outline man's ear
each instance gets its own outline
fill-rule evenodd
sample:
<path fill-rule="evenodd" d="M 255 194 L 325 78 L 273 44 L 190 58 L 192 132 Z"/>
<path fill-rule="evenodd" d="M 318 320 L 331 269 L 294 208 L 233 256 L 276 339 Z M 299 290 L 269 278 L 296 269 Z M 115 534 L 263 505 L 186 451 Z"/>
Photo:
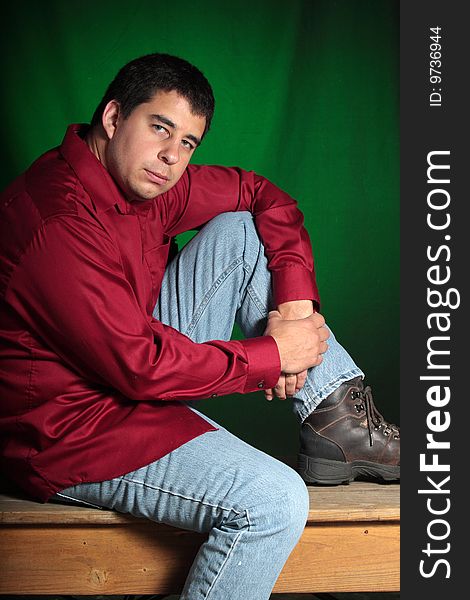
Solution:
<path fill-rule="evenodd" d="M 102 124 L 105 131 L 109 140 L 112 138 L 115 132 L 120 115 L 120 107 L 119 103 L 115 100 L 111 100 L 104 109 L 102 116 Z"/>

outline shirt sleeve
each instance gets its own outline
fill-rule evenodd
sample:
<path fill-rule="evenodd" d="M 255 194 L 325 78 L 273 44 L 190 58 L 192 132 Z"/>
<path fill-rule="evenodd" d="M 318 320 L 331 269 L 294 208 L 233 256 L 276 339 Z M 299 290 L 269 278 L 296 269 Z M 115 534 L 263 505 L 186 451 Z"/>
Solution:
<path fill-rule="evenodd" d="M 245 393 L 272 387 L 277 383 L 280 373 L 280 361 L 276 341 L 270 336 L 239 341 L 214 341 L 198 344 L 176 330 L 148 317 L 139 305 L 131 285 L 124 275 L 118 250 L 109 236 L 98 225 L 79 216 L 62 216 L 51 219 L 44 225 L 23 254 L 12 275 L 5 299 L 60 360 L 92 384 L 114 388 L 124 396 L 134 400 L 176 400 L 197 399 L 232 393 Z"/>
<path fill-rule="evenodd" d="M 277 305 L 289 301 L 311 299 L 319 309 L 320 299 L 315 277 L 313 256 L 310 238 L 304 226 L 304 218 L 295 200 L 267 179 L 252 172 L 233 167 L 190 165 L 176 186 L 160 198 L 163 225 L 170 237 L 191 229 L 195 229 L 220 213 L 236 211 L 248 211 L 253 214 L 257 230 L 263 243 L 268 261 L 268 267 L 272 274 L 274 299 Z"/>

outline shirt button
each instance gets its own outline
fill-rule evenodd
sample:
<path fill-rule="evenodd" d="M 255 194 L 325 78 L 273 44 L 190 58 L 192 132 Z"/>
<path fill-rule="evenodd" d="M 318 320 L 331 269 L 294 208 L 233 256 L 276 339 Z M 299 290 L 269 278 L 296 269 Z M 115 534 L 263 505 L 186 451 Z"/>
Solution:
<path fill-rule="evenodd" d="M 215 398 L 219 395 L 216 393 L 215 393 L 211 395 L 211 398 Z"/>
<path fill-rule="evenodd" d="M 261 389 L 262 388 L 263 388 L 265 384 L 264 381 L 262 381 L 258 383 L 257 386 L 257 387 Z"/>

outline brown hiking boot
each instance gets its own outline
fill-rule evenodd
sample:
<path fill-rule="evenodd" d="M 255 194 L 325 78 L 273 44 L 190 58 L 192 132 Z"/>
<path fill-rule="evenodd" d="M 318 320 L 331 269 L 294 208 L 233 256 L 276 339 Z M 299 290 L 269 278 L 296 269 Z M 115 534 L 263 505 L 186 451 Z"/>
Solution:
<path fill-rule="evenodd" d="M 321 402 L 302 424 L 300 434 L 300 451 L 298 457 L 298 471 L 305 482 L 334 485 L 348 482 L 358 478 L 380 481 L 392 481 L 400 479 L 400 441 L 399 428 L 395 425 L 387 423 L 375 407 L 370 386 L 364 387 L 361 377 L 357 377 L 342 384 Z"/>

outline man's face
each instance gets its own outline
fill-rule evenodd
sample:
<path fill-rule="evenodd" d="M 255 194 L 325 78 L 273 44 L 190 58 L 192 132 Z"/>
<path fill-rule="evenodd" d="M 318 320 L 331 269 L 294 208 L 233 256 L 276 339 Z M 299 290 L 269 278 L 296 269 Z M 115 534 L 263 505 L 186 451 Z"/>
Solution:
<path fill-rule="evenodd" d="M 149 200 L 167 191 L 177 183 L 187 166 L 204 133 L 206 121 L 204 117 L 194 115 L 187 100 L 174 91 L 167 92 L 159 91 L 152 100 L 136 107 L 127 119 L 122 118 L 118 103 L 113 101 L 108 104 L 103 113 L 104 128 L 108 138 L 103 162 L 129 200 Z"/>

